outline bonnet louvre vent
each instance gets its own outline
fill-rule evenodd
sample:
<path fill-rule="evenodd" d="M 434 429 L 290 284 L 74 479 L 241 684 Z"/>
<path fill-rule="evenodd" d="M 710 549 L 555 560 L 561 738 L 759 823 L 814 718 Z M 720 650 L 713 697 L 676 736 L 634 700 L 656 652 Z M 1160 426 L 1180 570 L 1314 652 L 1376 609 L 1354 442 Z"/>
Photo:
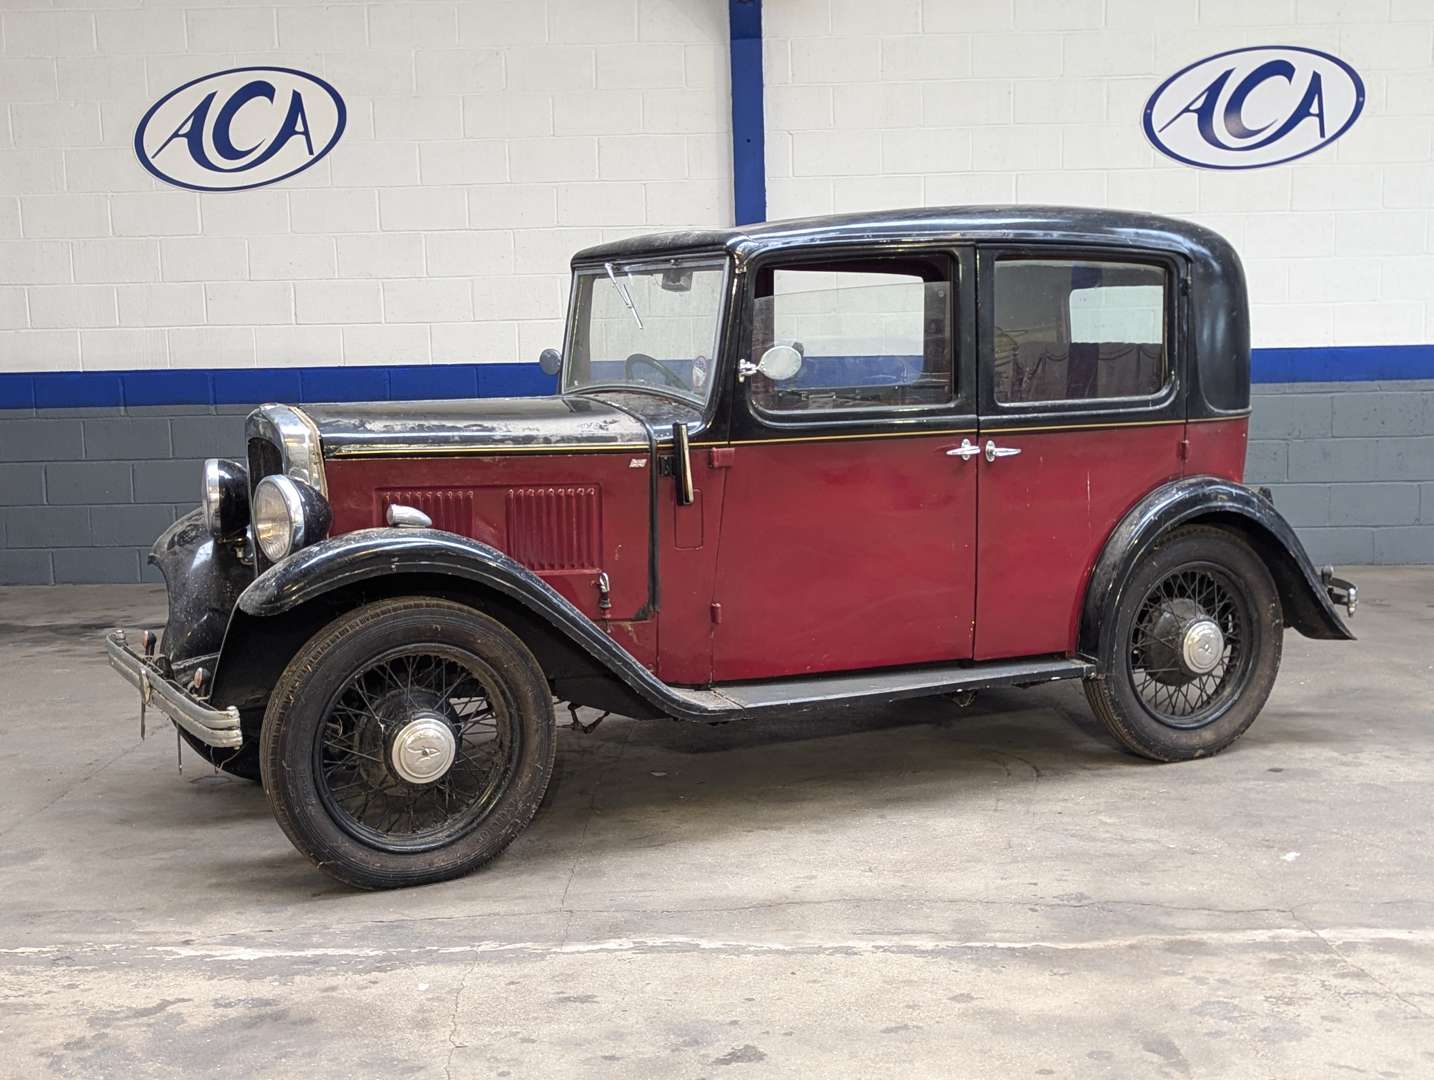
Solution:
<path fill-rule="evenodd" d="M 387 489 L 380 491 L 379 524 L 385 524 L 388 506 L 396 504 L 412 507 L 426 514 L 431 519 L 434 528 L 468 536 L 473 535 L 474 515 L 474 491 L 468 488 L 423 488 L 419 489 Z"/>
<path fill-rule="evenodd" d="M 592 487 L 509 488 L 506 498 L 508 552 L 514 559 L 537 571 L 583 569 L 597 569 L 600 546 L 600 506 L 597 488 Z"/>

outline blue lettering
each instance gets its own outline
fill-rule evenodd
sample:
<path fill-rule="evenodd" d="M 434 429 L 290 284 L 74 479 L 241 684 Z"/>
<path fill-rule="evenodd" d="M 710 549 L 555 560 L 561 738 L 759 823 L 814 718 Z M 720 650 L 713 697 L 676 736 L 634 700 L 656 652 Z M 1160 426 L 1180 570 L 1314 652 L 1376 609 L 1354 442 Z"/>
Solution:
<path fill-rule="evenodd" d="M 1267 62 L 1254 69 L 1236 86 L 1226 105 L 1223 118 L 1226 130 L 1236 138 L 1250 138 L 1268 129 L 1273 123 L 1254 128 L 1247 126 L 1242 116 L 1243 107 L 1249 95 L 1270 78 L 1283 77 L 1287 83 L 1293 83 L 1295 68 L 1290 62 L 1281 59 Z"/>
<path fill-rule="evenodd" d="M 275 95 L 275 87 L 267 81 L 256 80 L 247 84 L 234 93 L 220 110 L 214 123 L 213 138 L 216 154 L 230 161 L 238 161 L 259 148 L 259 143 L 244 149 L 236 148 L 232 141 L 231 127 L 236 114 L 246 104 L 256 98 L 263 98 L 272 103 Z"/>

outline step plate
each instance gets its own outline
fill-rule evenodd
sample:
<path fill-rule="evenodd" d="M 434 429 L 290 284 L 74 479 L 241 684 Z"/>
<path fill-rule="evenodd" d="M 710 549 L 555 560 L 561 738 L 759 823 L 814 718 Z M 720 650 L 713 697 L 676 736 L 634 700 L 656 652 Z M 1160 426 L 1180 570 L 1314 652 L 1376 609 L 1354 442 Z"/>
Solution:
<path fill-rule="evenodd" d="M 794 712 L 846 704 L 887 701 L 1002 686 L 1024 685 L 1086 677 L 1094 673 L 1094 664 L 1079 659 L 1042 657 L 1021 660 L 943 665 L 916 669 L 870 671 L 721 685 L 705 690 L 673 690 L 696 710 L 715 715 L 744 715 L 768 710 Z"/>

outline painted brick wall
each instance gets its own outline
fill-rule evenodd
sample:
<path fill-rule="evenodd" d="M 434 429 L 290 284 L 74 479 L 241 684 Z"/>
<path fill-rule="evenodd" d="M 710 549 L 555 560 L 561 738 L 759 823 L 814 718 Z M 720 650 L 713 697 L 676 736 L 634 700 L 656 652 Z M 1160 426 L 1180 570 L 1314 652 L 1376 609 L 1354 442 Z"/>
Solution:
<path fill-rule="evenodd" d="M 0 371 L 513 361 L 560 342 L 568 256 L 579 246 L 654 227 L 729 223 L 731 211 L 726 8 L 711 0 L 483 0 L 407 3 L 257 3 L 243 7 L 66 0 L 61 11 L 39 0 L 6 4 L 0 15 Z M 328 79 L 348 101 L 349 126 L 335 150 L 315 167 L 272 188 L 200 195 L 163 185 L 139 166 L 131 146 L 136 124 L 154 99 L 194 77 L 246 64 L 292 66 Z"/>
<path fill-rule="evenodd" d="M 1411 382 L 1266 385 L 1255 388 L 1246 481 L 1271 486 L 1277 507 L 1295 527 L 1316 562 L 1341 564 L 1374 563 L 1422 563 L 1434 561 L 1434 382 Z"/>
<path fill-rule="evenodd" d="M 244 408 L 222 414 L 209 407 L 138 407 L 129 409 L 47 410 L 37 414 L 6 413 L 0 419 L 0 584 L 22 584 L 131 582 L 159 579 L 143 558 L 158 535 L 179 515 L 198 506 L 202 460 L 210 456 L 242 457 Z"/>
<path fill-rule="evenodd" d="M 1048 202 L 1149 209 L 1203 222 L 1229 238 L 1241 253 L 1249 278 L 1255 346 L 1361 345 L 1434 342 L 1434 252 L 1429 225 L 1434 201 L 1434 4 L 1426 0 L 943 0 L 784 0 L 765 6 L 768 206 L 771 217 L 882 207 L 963 203 Z M 1357 68 L 1367 84 L 1366 110 L 1354 127 L 1330 148 L 1280 167 L 1234 172 L 1193 169 L 1160 155 L 1147 143 L 1140 122 L 1145 101 L 1161 80 L 1187 64 L 1226 49 L 1265 44 L 1301 45 L 1334 52 Z"/>

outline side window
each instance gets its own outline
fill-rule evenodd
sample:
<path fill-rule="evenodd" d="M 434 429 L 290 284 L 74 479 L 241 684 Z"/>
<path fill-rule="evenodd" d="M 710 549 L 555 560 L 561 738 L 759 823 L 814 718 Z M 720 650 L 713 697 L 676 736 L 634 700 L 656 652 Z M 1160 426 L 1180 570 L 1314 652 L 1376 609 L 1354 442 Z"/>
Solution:
<path fill-rule="evenodd" d="M 775 373 L 749 376 L 750 400 L 760 412 L 784 414 L 938 405 L 954 399 L 952 265 L 944 256 L 797 264 L 765 268 L 757 277 L 750 360 L 758 364 L 770 349 L 785 354 L 786 362 L 761 364 Z"/>
<path fill-rule="evenodd" d="M 996 401 L 1002 404 L 1152 396 L 1168 382 L 1167 302 L 1168 274 L 1161 266 L 1110 261 L 1043 259 L 1001 259 L 996 262 L 994 286 L 994 388 Z"/>

